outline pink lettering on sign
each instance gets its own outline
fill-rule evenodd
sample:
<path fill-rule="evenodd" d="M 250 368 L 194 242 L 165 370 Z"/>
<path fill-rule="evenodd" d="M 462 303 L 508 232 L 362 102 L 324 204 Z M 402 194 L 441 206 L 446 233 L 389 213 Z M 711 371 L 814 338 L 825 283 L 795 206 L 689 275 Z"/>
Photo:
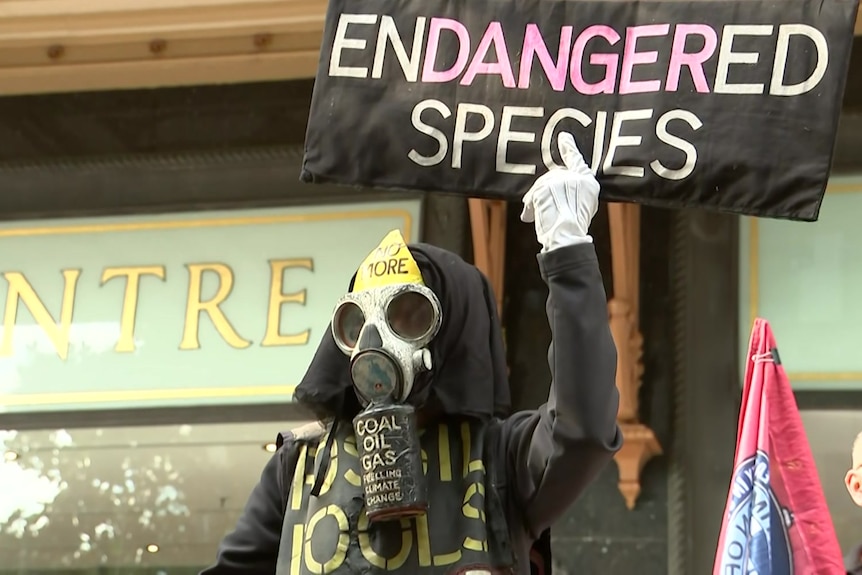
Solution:
<path fill-rule="evenodd" d="M 543 30 L 538 23 L 524 23 L 523 37 L 515 25 L 505 29 L 500 21 L 470 21 L 473 38 L 467 24 L 451 18 L 421 16 L 416 18 L 411 32 L 406 23 L 396 24 L 393 16 L 368 14 L 341 14 L 332 53 L 331 76 L 382 79 L 385 60 L 394 53 L 407 81 L 427 83 L 457 83 L 461 86 L 472 86 L 479 76 L 498 76 L 500 84 L 506 89 L 565 91 L 571 87 L 576 93 L 586 95 L 679 92 L 684 67 L 696 93 L 761 94 L 768 83 L 770 95 L 799 95 L 812 90 L 823 77 L 828 65 L 828 46 L 822 32 L 799 24 L 763 25 L 727 25 L 720 37 L 713 26 L 703 23 L 655 23 L 626 27 L 624 37 L 610 25 L 594 24 L 576 32 L 577 25 L 551 24 L 552 30 Z M 816 65 L 808 80 L 792 85 L 784 85 L 790 46 L 790 37 L 804 36 L 814 43 L 817 54 Z M 762 61 L 775 63 L 761 65 L 753 72 L 772 75 L 759 83 L 740 84 L 728 82 L 728 69 L 733 66 L 751 65 Z M 734 49 L 733 38 L 747 36 L 773 36 L 774 47 L 758 51 Z M 372 26 L 380 18 L 375 46 L 368 45 L 375 41 L 347 34 L 347 26 Z M 339 63 L 344 52 L 356 61 L 364 54 L 370 59 L 369 66 L 343 66 Z M 496 78 L 481 87 L 493 91 Z M 481 24 L 486 27 L 478 38 Z M 710 70 L 718 70 L 712 78 Z"/>
<path fill-rule="evenodd" d="M 636 52 L 637 39 L 645 37 L 654 37 L 667 35 L 669 31 L 669 24 L 656 24 L 652 25 L 636 26 L 627 28 L 619 89 L 620 94 L 656 92 L 661 89 L 661 80 L 636 81 L 632 80 L 633 69 L 636 64 L 655 64 L 658 60 L 658 51 L 652 51 Z"/>
<path fill-rule="evenodd" d="M 583 77 L 581 67 L 587 43 L 592 39 L 598 37 L 604 38 L 612 46 L 620 40 L 620 35 L 609 26 L 601 25 L 595 25 L 587 28 L 579 35 L 574 44 L 572 55 L 570 76 L 573 87 L 581 94 L 592 95 L 604 93 L 609 95 L 615 91 L 615 82 L 618 66 L 618 56 L 614 54 L 607 54 L 595 53 L 590 56 L 590 64 L 596 66 L 605 66 L 605 77 L 600 81 L 592 84 L 585 81 Z"/>
<path fill-rule="evenodd" d="M 491 22 L 477 47 L 476 52 L 461 82 L 462 85 L 470 85 L 478 74 L 495 74 L 501 77 L 503 85 L 508 88 L 514 88 L 516 85 L 501 24 L 497 22 Z M 489 50 L 492 44 L 496 55 L 496 62 L 484 62 Z"/>
<path fill-rule="evenodd" d="M 541 32 L 536 24 L 527 24 L 520 63 L 518 89 L 529 89 L 530 79 L 534 55 L 538 58 L 547 79 L 553 90 L 558 91 L 564 90 L 569 62 L 573 30 L 573 26 L 563 26 L 560 33 L 558 54 L 556 64 L 552 58 Z"/>
<path fill-rule="evenodd" d="M 429 25 L 428 39 L 421 81 L 429 83 L 438 82 L 448 82 L 458 77 L 466 65 L 469 57 L 470 40 L 467 28 L 456 20 L 445 18 L 432 18 Z M 449 70 L 439 71 L 434 70 L 441 34 L 444 29 L 455 33 L 459 43 L 457 59 Z"/>
<path fill-rule="evenodd" d="M 666 90 L 675 92 L 678 88 L 681 70 L 683 66 L 688 66 L 696 91 L 700 93 L 708 93 L 710 89 L 702 66 L 714 53 L 718 43 L 716 31 L 711 26 L 700 24 L 680 24 L 676 26 L 667 77 Z M 698 35 L 703 38 L 704 46 L 700 51 L 691 53 L 684 52 L 688 36 Z"/>

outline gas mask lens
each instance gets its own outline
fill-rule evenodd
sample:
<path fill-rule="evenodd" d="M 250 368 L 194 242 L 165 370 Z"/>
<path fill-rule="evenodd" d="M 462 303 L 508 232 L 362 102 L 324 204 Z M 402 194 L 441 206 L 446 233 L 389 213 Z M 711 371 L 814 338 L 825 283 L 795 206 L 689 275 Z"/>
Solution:
<path fill-rule="evenodd" d="M 414 291 L 406 291 L 394 297 L 388 304 L 386 315 L 390 329 L 401 338 L 407 340 L 414 340 L 422 338 L 428 334 L 435 326 L 435 310 L 430 300 L 424 295 Z"/>
<path fill-rule="evenodd" d="M 339 306 L 334 315 L 333 325 L 335 336 L 343 346 L 349 349 L 355 348 L 361 331 L 365 321 L 365 317 L 358 305 L 350 301 L 346 301 Z"/>

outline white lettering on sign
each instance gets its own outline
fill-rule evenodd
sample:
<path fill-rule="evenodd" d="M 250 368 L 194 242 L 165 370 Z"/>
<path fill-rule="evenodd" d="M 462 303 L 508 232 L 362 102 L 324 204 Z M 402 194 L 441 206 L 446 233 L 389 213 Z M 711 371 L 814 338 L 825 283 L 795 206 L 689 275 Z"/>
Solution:
<path fill-rule="evenodd" d="M 796 96 L 812 91 L 822 80 L 830 63 L 827 39 L 820 30 L 803 23 L 769 24 L 730 24 L 719 27 L 704 23 L 679 23 L 661 22 L 627 27 L 623 32 L 603 23 L 588 26 L 575 35 L 573 26 L 566 25 L 557 30 L 542 30 L 534 23 L 527 24 L 521 40 L 507 39 L 501 22 L 489 21 L 479 37 L 460 21 L 448 18 L 420 16 L 397 24 L 391 15 L 364 14 L 341 13 L 338 18 L 332 45 L 328 76 L 382 79 L 389 45 L 407 82 L 473 84 L 479 76 L 497 76 L 503 88 L 529 91 L 532 70 L 537 61 L 544 74 L 543 80 L 556 92 L 569 88 L 582 95 L 677 92 L 682 69 L 687 68 L 697 93 L 750 94 L 768 94 L 772 96 Z M 790 85 L 783 84 L 793 37 L 807 41 L 814 49 L 817 61 L 807 79 Z M 770 71 L 757 69 L 771 85 L 767 91 L 764 83 L 730 83 L 731 66 L 755 66 L 762 60 L 774 62 Z M 436 70 L 444 31 L 458 42 L 456 60 L 443 70 Z M 765 38 L 759 51 L 734 51 L 734 39 L 743 36 Z M 635 69 L 660 64 L 662 70 L 652 79 L 634 81 Z M 665 53 L 640 48 L 639 39 L 666 38 Z M 591 66 L 603 69 L 605 79 L 592 83 L 585 81 L 583 70 Z M 594 51 L 593 45 L 613 46 L 623 41 L 622 53 Z M 704 46 L 698 51 L 686 52 L 688 37 L 697 37 Z M 717 65 L 712 89 L 705 65 L 713 57 Z M 368 66 L 346 66 L 341 63 L 346 51 L 355 63 L 364 61 L 371 64 L 371 74 Z M 559 47 L 556 56 L 549 53 L 548 41 Z M 412 33 L 411 51 L 407 53 L 405 37 Z M 420 75 L 419 60 L 424 62 Z"/>
<path fill-rule="evenodd" d="M 622 110 L 614 112 L 608 129 L 608 112 L 598 110 L 594 119 L 581 110 L 570 108 L 555 110 L 543 126 L 540 122 L 546 111 L 541 107 L 502 106 L 501 126 L 497 136 L 496 171 L 500 173 L 523 174 L 536 174 L 536 164 L 509 163 L 508 158 L 508 146 L 512 141 L 539 145 L 546 169 L 557 167 L 551 155 L 552 138 L 560 122 L 566 119 L 573 119 L 584 127 L 594 126 L 594 143 L 591 168 L 595 174 L 599 169 L 606 174 L 637 178 L 644 178 L 647 167 L 660 177 L 670 180 L 681 180 L 689 176 L 695 169 L 698 157 L 697 150 L 684 136 L 702 128 L 702 123 L 696 115 L 686 110 L 670 110 L 655 119 L 653 109 Z M 452 117 L 452 111 L 440 100 L 428 99 L 420 102 L 413 108 L 412 121 L 415 129 L 436 141 L 436 151 L 430 155 L 423 155 L 413 148 L 408 154 L 409 159 L 421 167 L 441 164 L 447 158 L 450 138 L 452 142 L 451 167 L 458 169 L 462 167 L 464 151 L 470 144 L 483 141 L 493 133 L 496 121 L 494 111 L 484 104 L 460 103 L 456 108 L 454 125 L 444 121 Z M 664 145 L 676 151 L 677 165 L 667 165 L 657 158 L 646 166 L 620 163 L 619 156 L 625 156 L 625 149 L 641 147 L 646 125 Z M 516 119 L 528 129 L 512 130 L 512 122 Z M 471 130 L 467 128 L 471 115 L 475 121 Z"/>

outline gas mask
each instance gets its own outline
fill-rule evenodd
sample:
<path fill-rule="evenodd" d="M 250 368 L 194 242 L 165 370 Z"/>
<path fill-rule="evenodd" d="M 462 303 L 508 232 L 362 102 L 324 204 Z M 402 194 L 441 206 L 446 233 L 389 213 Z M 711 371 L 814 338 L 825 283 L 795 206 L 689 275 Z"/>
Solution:
<path fill-rule="evenodd" d="M 364 409 L 353 420 L 365 494 L 367 516 L 371 522 L 409 517 L 424 513 L 427 508 L 426 486 L 421 460 L 415 409 L 407 401 L 415 387 L 417 375 L 432 369 L 431 354 L 427 347 L 439 331 L 442 319 L 440 302 L 434 293 L 424 285 L 421 274 L 398 230 L 390 233 L 361 265 L 354 282 L 354 290 L 338 300 L 332 322 L 332 334 L 337 345 L 350 359 L 350 370 L 355 392 Z"/>

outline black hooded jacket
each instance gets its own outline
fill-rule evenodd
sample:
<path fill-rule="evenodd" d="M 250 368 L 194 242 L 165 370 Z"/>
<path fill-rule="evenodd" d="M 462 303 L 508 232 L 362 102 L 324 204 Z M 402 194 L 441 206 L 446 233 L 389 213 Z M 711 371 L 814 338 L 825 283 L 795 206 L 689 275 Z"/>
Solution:
<path fill-rule="evenodd" d="M 616 351 L 609 327 L 606 297 L 593 243 L 563 247 L 537 256 L 541 272 L 548 286 L 547 312 L 553 337 L 548 356 L 553 381 L 547 403 L 538 409 L 510 414 L 510 398 L 501 329 L 492 289 L 483 274 L 453 253 L 423 244 L 409 246 L 427 286 L 436 293 L 442 304 L 443 324 L 431 347 L 433 369 L 427 389 L 446 418 L 492 423 L 499 432 L 492 458 L 496 476 L 506 479 L 504 514 L 518 575 L 530 574 L 530 549 L 542 533 L 558 520 L 619 449 L 623 439 L 616 422 L 618 395 L 615 385 Z M 234 531 L 227 535 L 220 546 L 217 563 L 201 575 L 223 575 L 245 573 L 275 574 L 285 514 L 284 494 L 292 473 L 289 444 L 284 444 L 267 465 Z M 295 397 L 319 416 L 347 426 L 359 408 L 352 389 L 348 358 L 339 350 L 327 330 Z"/>

